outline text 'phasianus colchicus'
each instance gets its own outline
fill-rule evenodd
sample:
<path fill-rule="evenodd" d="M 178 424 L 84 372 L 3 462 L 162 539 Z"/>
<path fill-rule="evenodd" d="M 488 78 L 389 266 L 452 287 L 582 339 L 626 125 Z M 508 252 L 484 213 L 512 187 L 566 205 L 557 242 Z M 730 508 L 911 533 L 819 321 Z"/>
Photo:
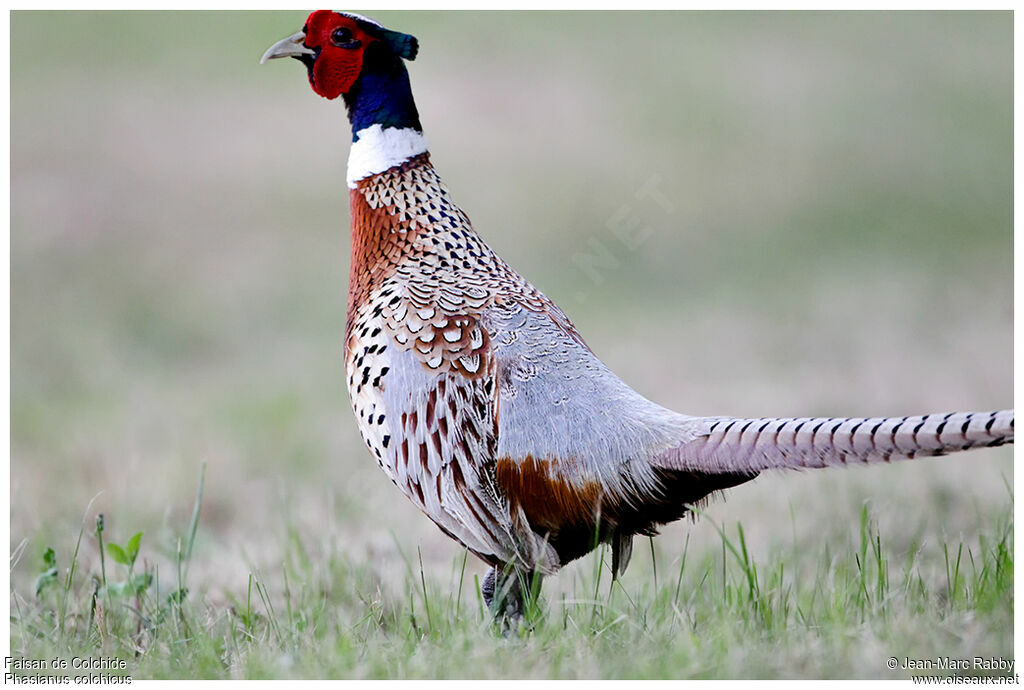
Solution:
<path fill-rule="evenodd" d="M 494 253 L 472 227 L 431 164 L 404 62 L 416 58 L 417 40 L 357 14 L 320 10 L 310 14 L 302 30 L 270 47 L 262 60 L 291 56 L 305 64 L 313 91 L 327 99 L 344 98 L 354 136 L 347 166 L 351 216 L 351 261 L 345 347 L 348 388 L 360 431 L 370 452 L 399 489 L 444 531 L 491 566 L 481 588 L 488 604 L 498 616 L 521 616 L 524 584 L 591 551 L 600 542 L 611 544 L 615 575 L 627 565 L 634 535 L 651 535 L 713 492 L 747 482 L 766 469 L 816 468 L 929 456 L 1013 442 L 1014 411 L 936 414 L 898 418 L 737 418 L 688 416 L 665 409 L 634 392 L 595 357 L 564 312 Z"/>

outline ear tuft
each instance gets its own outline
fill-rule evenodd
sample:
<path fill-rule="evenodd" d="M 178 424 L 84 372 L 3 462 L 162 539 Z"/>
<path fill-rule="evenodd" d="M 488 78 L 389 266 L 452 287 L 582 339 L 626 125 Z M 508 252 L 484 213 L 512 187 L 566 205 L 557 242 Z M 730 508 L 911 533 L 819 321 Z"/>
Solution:
<path fill-rule="evenodd" d="M 410 61 L 414 60 L 418 52 L 418 40 L 412 35 L 386 29 L 379 29 L 378 32 L 383 40 L 391 49 L 395 54 L 404 59 Z"/>

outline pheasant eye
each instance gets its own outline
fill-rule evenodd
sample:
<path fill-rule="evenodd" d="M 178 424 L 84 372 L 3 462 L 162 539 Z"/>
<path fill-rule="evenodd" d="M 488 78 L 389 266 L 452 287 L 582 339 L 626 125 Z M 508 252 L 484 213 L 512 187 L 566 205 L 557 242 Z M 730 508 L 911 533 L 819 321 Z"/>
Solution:
<path fill-rule="evenodd" d="M 360 44 L 359 39 L 354 39 L 350 29 L 343 27 L 339 27 L 332 32 L 331 36 L 331 40 L 334 45 L 345 48 L 357 48 Z"/>

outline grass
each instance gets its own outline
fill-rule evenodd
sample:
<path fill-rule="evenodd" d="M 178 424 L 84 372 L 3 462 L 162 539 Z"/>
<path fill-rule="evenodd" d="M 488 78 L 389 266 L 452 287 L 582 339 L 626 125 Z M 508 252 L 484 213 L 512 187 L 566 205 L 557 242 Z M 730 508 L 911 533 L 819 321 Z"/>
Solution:
<path fill-rule="evenodd" d="M 342 106 L 312 96 L 298 64 L 256 64 L 268 44 L 300 28 L 304 13 L 13 12 L 11 18 L 11 287 L 10 634 L 17 654 L 122 654 L 138 677 L 844 677 L 889 677 L 887 656 L 1008 656 L 1013 642 L 1009 555 L 998 552 L 1012 533 L 1013 452 L 1009 447 L 883 467 L 764 476 L 706 507 L 697 523 L 673 525 L 649 547 L 640 542 L 622 583 L 609 584 L 607 553 L 584 558 L 545 583 L 532 635 L 505 639 L 482 622 L 476 585 L 485 570 L 399 496 L 366 453 L 348 407 L 342 360 L 348 247 L 344 170 L 349 136 Z M 409 71 L 438 170 L 487 242 L 567 312 L 596 353 L 632 387 L 667 407 L 694 414 L 867 416 L 1002 408 L 1012 400 L 1013 153 L 1012 17 L 1011 13 L 381 13 L 372 16 L 419 37 L 422 50 Z M 191 531 L 201 467 L 206 467 L 198 527 Z M 640 193 L 651 184 L 670 201 L 667 207 Z M 100 542 L 118 544 L 131 571 Z"/>
<path fill-rule="evenodd" d="M 173 593 L 161 587 L 160 573 L 146 568 L 146 586 L 113 588 L 104 574 L 80 570 L 77 547 L 71 563 L 33 598 L 16 597 L 12 615 L 12 655 L 27 658 L 118 657 L 127 663 L 121 674 L 155 678 L 388 678 L 499 677 L 552 678 L 907 677 L 910 671 L 886 669 L 887 657 L 934 658 L 937 643 L 955 657 L 963 655 L 963 640 L 970 639 L 991 655 L 1012 658 L 1012 640 L 994 632 L 1012 625 L 1013 529 L 1011 510 L 1002 511 L 972 541 L 923 541 L 906 550 L 892 548 L 880 533 L 866 504 L 861 511 L 857 538 L 808 550 L 795 544 L 782 545 L 762 562 L 751 556 L 742 524 L 723 526 L 703 517 L 719 535 L 718 547 L 691 551 L 688 540 L 677 557 L 660 562 L 651 548 L 649 578 L 612 581 L 604 554 L 566 577 L 570 581 L 530 607 L 520 632 L 503 636 L 466 580 L 466 556 L 452 562 L 447 579 L 428 574 L 421 561 L 409 562 L 397 588 L 391 589 L 372 569 L 334 554 L 318 557 L 298 533 L 281 546 L 285 560 L 274 573 L 249 572 L 247 585 L 225 608 L 189 595 L 180 578 Z M 179 571 L 187 571 L 190 539 L 179 553 Z M 131 561 L 124 559 L 125 584 L 133 580 Z"/>

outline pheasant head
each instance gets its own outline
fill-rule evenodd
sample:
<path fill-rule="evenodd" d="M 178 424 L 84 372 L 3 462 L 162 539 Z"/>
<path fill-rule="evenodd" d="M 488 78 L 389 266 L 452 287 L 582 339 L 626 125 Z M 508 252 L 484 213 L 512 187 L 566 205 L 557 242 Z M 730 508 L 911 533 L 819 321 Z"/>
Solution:
<path fill-rule="evenodd" d="M 285 57 L 293 57 L 306 64 L 310 85 L 316 93 L 328 99 L 352 92 L 362 75 L 403 70 L 401 59 L 414 60 L 419 45 L 415 37 L 386 29 L 375 21 L 361 15 L 327 10 L 318 10 L 311 13 L 301 31 L 276 43 L 266 51 L 260 62 Z"/>
<path fill-rule="evenodd" d="M 419 43 L 414 36 L 387 29 L 373 20 L 358 14 L 319 9 L 310 14 L 302 30 L 274 44 L 264 53 L 261 63 L 275 58 L 292 57 L 306 65 L 310 84 L 314 92 L 328 100 L 343 96 L 351 123 L 353 144 L 349 158 L 348 181 L 351 188 L 359 180 L 382 171 L 427 150 L 405 63 L 416 58 Z"/>

